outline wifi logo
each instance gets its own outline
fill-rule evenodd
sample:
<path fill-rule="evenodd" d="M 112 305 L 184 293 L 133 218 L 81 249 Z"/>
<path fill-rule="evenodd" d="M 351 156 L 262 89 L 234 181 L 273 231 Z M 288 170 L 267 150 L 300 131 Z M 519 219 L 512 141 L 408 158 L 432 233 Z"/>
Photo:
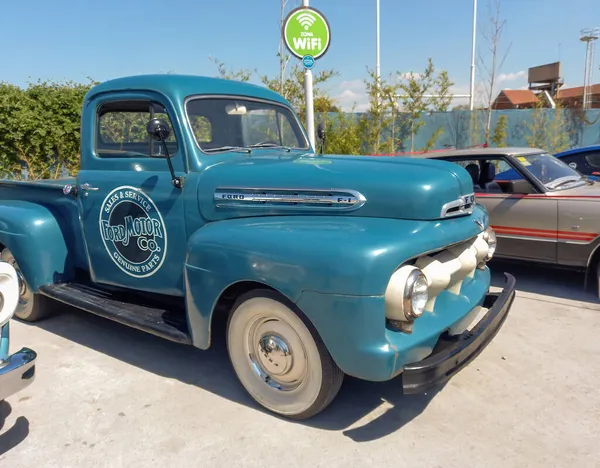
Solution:
<path fill-rule="evenodd" d="M 313 25 L 316 20 L 316 19 L 312 14 L 308 13 L 303 13 L 299 15 L 298 14 L 297 20 L 304 29 L 307 30 Z"/>

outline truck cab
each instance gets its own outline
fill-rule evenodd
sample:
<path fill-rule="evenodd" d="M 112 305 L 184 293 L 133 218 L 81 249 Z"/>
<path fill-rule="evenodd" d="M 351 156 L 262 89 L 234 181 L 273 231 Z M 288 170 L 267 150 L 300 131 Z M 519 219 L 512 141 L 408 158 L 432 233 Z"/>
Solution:
<path fill-rule="evenodd" d="M 489 293 L 490 273 L 486 263 L 493 257 L 496 241 L 486 210 L 475 203 L 471 178 L 461 166 L 441 161 L 316 154 L 295 112 L 281 95 L 259 86 L 214 78 L 165 74 L 119 78 L 95 86 L 87 93 L 81 110 L 81 168 L 73 179 L 0 183 L 0 247 L 19 272 L 28 302 L 15 313 L 23 320 L 40 320 L 56 310 L 56 300 L 180 343 L 206 350 L 216 338 L 213 323 L 217 316 L 227 319 L 225 338 L 231 363 L 242 385 L 259 404 L 273 412 L 296 420 L 310 417 L 329 406 L 347 374 L 375 382 L 400 377 L 404 393 L 420 392 L 442 383 L 478 354 L 503 324 L 514 297 L 514 279 L 509 274 L 502 293 Z"/>

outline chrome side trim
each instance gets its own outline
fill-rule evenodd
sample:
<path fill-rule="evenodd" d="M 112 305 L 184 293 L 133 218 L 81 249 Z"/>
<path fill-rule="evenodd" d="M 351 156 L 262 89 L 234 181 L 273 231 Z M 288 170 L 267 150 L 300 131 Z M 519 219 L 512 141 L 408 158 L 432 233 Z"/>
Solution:
<path fill-rule="evenodd" d="M 445 218 L 459 216 L 473 213 L 475 202 L 475 197 L 474 192 L 470 194 L 461 196 L 459 199 L 449 202 L 443 205 L 441 211 L 440 217 Z"/>
<path fill-rule="evenodd" d="M 358 191 L 347 189 L 310 189 L 272 188 L 228 187 L 218 187 L 214 194 L 214 200 L 217 208 L 239 208 L 256 207 L 260 208 L 266 205 L 293 206 L 301 205 L 313 208 L 324 208 L 342 210 L 355 210 L 363 206 L 366 202 L 366 198 Z"/>

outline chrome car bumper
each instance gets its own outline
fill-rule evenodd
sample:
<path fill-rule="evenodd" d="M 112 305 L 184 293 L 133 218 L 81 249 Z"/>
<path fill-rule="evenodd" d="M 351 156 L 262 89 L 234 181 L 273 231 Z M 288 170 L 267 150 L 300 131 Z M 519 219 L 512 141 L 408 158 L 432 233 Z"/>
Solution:
<path fill-rule="evenodd" d="M 491 341 L 503 324 L 515 298 L 515 277 L 505 272 L 506 280 L 505 288 L 499 293 L 487 293 L 482 306 L 489 309 L 473 329 L 456 336 L 440 338 L 436 347 L 431 355 L 421 361 L 405 365 L 402 374 L 403 393 L 408 394 L 423 393 L 438 386 L 443 384 L 475 358 Z"/>
<path fill-rule="evenodd" d="M 35 378 L 35 363 L 37 356 L 36 352 L 28 348 L 22 348 L 21 350 L 7 357 L 4 361 L 0 362 L 0 401 L 23 390 L 33 382 Z"/>

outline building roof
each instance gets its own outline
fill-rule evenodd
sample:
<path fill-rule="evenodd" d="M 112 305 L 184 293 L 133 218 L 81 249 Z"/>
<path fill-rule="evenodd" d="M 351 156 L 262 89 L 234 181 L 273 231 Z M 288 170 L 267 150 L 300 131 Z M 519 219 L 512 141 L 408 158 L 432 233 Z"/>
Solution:
<path fill-rule="evenodd" d="M 140 75 L 130 76 L 108 80 L 93 87 L 87 94 L 85 98 L 86 101 L 102 93 L 116 91 L 149 91 L 165 95 L 172 99 L 181 100 L 193 95 L 230 95 L 254 97 L 289 104 L 286 100 L 278 94 L 265 87 L 243 82 L 203 76 L 170 74 L 155 74 L 151 75 Z"/>
<path fill-rule="evenodd" d="M 427 153 L 410 155 L 409 157 L 418 158 L 426 158 L 430 159 L 441 158 L 447 158 L 453 156 L 496 156 L 510 156 L 534 154 L 544 153 L 544 150 L 537 148 L 523 147 L 487 148 L 482 148 L 454 149 L 456 150 L 439 151 L 434 153 Z"/>
<path fill-rule="evenodd" d="M 519 105 L 536 103 L 538 100 L 536 95 L 530 90 L 515 90 L 505 89 L 500 92 L 495 100 L 495 104 L 507 102 L 515 106 Z"/>
<path fill-rule="evenodd" d="M 562 99 L 569 98 L 583 97 L 583 92 L 584 86 L 578 86 L 580 87 L 575 87 L 560 89 L 556 97 Z M 591 86 L 591 94 L 600 94 L 600 82 L 599 84 L 595 84 Z"/>

